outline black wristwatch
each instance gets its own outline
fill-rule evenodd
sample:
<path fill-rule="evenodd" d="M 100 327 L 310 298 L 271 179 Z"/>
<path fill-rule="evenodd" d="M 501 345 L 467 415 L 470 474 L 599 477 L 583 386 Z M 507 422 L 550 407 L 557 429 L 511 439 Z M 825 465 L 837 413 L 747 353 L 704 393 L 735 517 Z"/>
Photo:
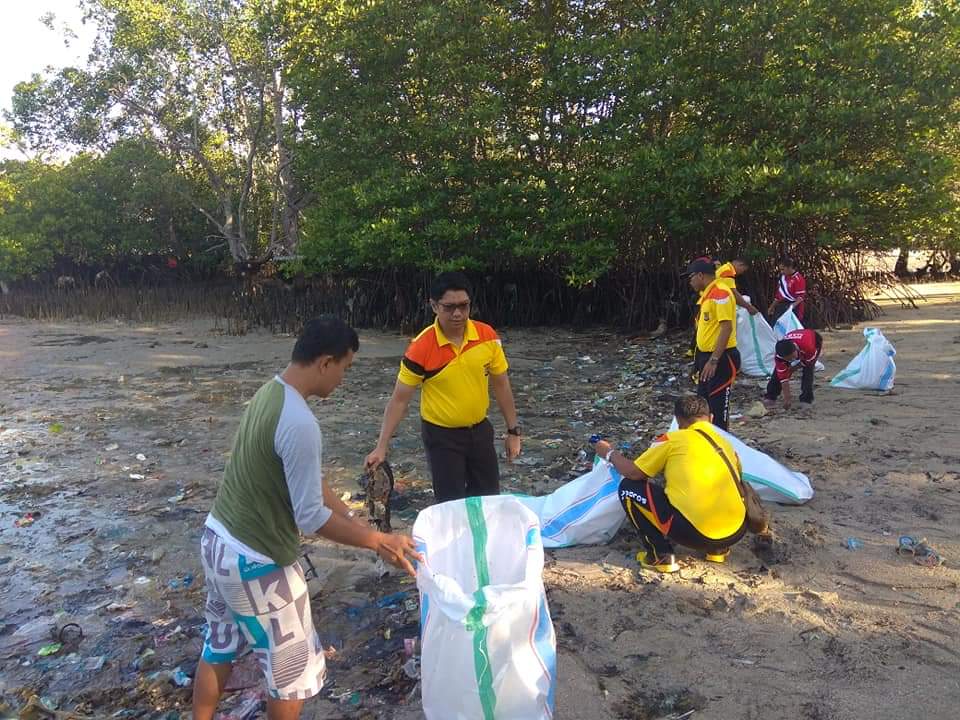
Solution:
<path fill-rule="evenodd" d="M 511 428 L 507 428 L 507 434 L 515 436 L 520 437 L 522 433 L 521 431 L 521 427 L 519 424 Z"/>

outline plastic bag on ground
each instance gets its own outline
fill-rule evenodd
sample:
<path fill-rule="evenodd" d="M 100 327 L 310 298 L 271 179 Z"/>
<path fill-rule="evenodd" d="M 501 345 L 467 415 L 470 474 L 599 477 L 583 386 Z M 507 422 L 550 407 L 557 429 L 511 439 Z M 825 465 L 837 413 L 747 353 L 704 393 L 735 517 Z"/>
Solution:
<path fill-rule="evenodd" d="M 896 351 L 893 346 L 878 328 L 866 328 L 863 332 L 867 344 L 856 357 L 829 382 L 832 387 L 869 390 L 890 391 L 894 385 L 896 369 L 894 358 Z"/>
<path fill-rule="evenodd" d="M 814 493 L 809 478 L 802 473 L 790 470 L 766 454 L 747 445 L 733 435 L 719 428 L 714 429 L 728 441 L 737 453 L 741 461 L 743 479 L 755 489 L 761 500 L 788 505 L 802 505 L 810 500 Z M 679 428 L 675 417 L 670 427 L 671 432 Z"/>
<path fill-rule="evenodd" d="M 741 371 L 748 376 L 757 377 L 765 377 L 771 375 L 774 369 L 775 347 L 778 337 L 761 314 L 751 315 L 743 308 L 738 307 L 736 312 L 737 318 L 737 342 L 741 357 Z"/>
<path fill-rule="evenodd" d="M 513 496 L 486 496 L 442 503 L 420 511 L 413 528 L 413 538 L 425 561 L 417 565 L 417 582 L 421 595 L 421 673 L 423 710 L 428 720 L 534 720 L 553 717 L 556 682 L 556 641 L 542 581 L 543 551 L 537 516 Z"/>
<path fill-rule="evenodd" d="M 607 543 L 614 537 L 625 519 L 625 514 L 619 500 L 618 491 L 622 476 L 609 464 L 598 457 L 591 471 L 567 483 L 548 495 L 538 497 L 517 496 L 518 500 L 538 516 L 543 546 L 547 548 L 567 547 L 577 545 Z"/>

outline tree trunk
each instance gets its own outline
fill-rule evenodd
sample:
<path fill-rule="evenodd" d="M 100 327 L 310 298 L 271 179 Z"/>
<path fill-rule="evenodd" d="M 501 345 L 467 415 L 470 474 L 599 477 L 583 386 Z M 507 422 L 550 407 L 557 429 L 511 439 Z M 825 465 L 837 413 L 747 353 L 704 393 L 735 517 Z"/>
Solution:
<path fill-rule="evenodd" d="M 899 277 L 905 277 L 908 273 L 909 250 L 905 248 L 901 248 L 896 263 L 893 273 Z"/>
<path fill-rule="evenodd" d="M 300 206 L 293 169 L 293 158 L 284 134 L 284 85 L 281 71 L 277 69 L 274 74 L 273 98 L 274 108 L 274 126 L 278 160 L 278 181 L 280 189 L 280 201 L 282 205 L 280 217 L 282 231 L 279 240 L 280 247 L 285 255 L 295 255 L 299 244 L 299 218 Z"/>

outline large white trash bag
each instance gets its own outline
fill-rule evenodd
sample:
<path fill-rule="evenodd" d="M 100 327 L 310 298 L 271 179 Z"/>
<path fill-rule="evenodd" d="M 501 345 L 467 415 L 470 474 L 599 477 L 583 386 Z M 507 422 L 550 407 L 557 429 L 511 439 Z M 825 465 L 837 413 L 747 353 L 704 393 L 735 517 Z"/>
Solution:
<path fill-rule="evenodd" d="M 741 371 L 748 376 L 757 377 L 765 377 L 771 375 L 774 369 L 775 347 L 778 337 L 761 314 L 751 315 L 743 308 L 737 307 L 737 342 L 741 357 Z"/>
<path fill-rule="evenodd" d="M 425 560 L 417 567 L 417 582 L 421 595 L 421 668 L 423 709 L 428 720 L 536 720 L 553 717 L 556 680 L 556 643 L 542 579 L 544 557 L 537 516 L 513 496 L 485 496 L 447 502 L 421 510 L 413 527 L 414 541 Z"/>
<path fill-rule="evenodd" d="M 796 330 L 804 329 L 803 325 L 793 310 L 793 306 L 791 306 L 774 322 L 773 329 L 777 340 L 781 340 L 789 332 Z"/>
<path fill-rule="evenodd" d="M 518 500 L 538 515 L 543 547 L 552 548 L 589 544 L 603 544 L 609 542 L 617 532 L 625 519 L 625 514 L 618 495 L 619 485 L 623 477 L 608 463 L 598 457 L 591 471 L 565 484 L 550 494 L 538 497 L 517 496 Z"/>
<path fill-rule="evenodd" d="M 831 387 L 871 390 L 888 391 L 893 388 L 896 370 L 894 358 L 896 352 L 893 346 L 878 328 L 866 328 L 863 333 L 866 339 L 866 345 L 844 370 L 836 375 L 830 382 Z"/>
<path fill-rule="evenodd" d="M 740 458 L 743 478 L 756 490 L 761 500 L 788 505 L 802 505 L 810 500 L 814 493 L 809 478 L 804 474 L 790 470 L 766 454 L 747 445 L 730 433 L 719 428 L 714 428 L 721 436 L 728 440 Z M 670 427 L 671 432 L 679 428 L 675 417 Z"/>

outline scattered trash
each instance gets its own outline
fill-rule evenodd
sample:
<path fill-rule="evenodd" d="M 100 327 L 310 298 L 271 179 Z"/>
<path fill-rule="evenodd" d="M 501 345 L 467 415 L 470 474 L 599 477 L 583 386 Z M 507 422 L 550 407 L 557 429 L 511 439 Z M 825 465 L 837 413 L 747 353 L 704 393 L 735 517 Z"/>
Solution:
<path fill-rule="evenodd" d="M 851 537 L 847 537 L 844 542 L 844 546 L 849 550 L 855 551 L 861 549 L 863 546 L 863 542 L 857 538 Z"/>
<path fill-rule="evenodd" d="M 158 549 L 153 550 L 151 554 L 151 561 L 156 562 L 160 561 L 165 555 L 165 550 L 161 548 L 156 548 Z"/>
<path fill-rule="evenodd" d="M 746 412 L 746 416 L 753 418 L 759 418 L 763 417 L 767 414 L 767 410 L 762 401 L 756 401 L 750 406 Z"/>
<path fill-rule="evenodd" d="M 186 492 L 181 492 L 176 495 L 169 497 L 167 500 L 168 503 L 175 504 L 183 501 L 186 497 Z"/>
<path fill-rule="evenodd" d="M 232 709 L 226 712 L 222 712 L 217 716 L 222 720 L 251 720 L 255 715 L 261 711 L 264 703 L 262 692 L 258 690 L 256 691 L 251 691 L 240 696 L 240 703 Z"/>
<path fill-rule="evenodd" d="M 925 537 L 919 540 L 911 536 L 901 536 L 898 541 L 897 553 L 901 555 L 913 555 L 915 563 L 927 567 L 936 567 L 942 565 L 944 561 L 940 553 L 930 546 Z"/>
<path fill-rule="evenodd" d="M 172 679 L 175 684 L 180 687 L 186 687 L 190 686 L 192 682 L 192 678 L 185 673 L 181 668 L 177 667 L 173 672 Z"/>
<path fill-rule="evenodd" d="M 134 660 L 133 664 L 134 670 L 146 670 L 156 666 L 157 661 L 155 657 L 156 653 L 152 648 L 148 648 L 138 657 Z"/>
<path fill-rule="evenodd" d="M 147 458 L 143 453 L 139 453 L 134 457 L 140 462 L 144 462 L 148 459 Z"/>
<path fill-rule="evenodd" d="M 64 425 L 59 422 L 55 422 L 49 425 L 49 432 L 54 434 L 58 434 L 62 433 L 64 429 Z"/>
<path fill-rule="evenodd" d="M 132 609 L 137 604 L 133 603 L 116 602 L 112 602 L 106 605 L 104 609 L 111 612 L 117 612 Z"/>
<path fill-rule="evenodd" d="M 168 583 L 169 589 L 187 589 L 192 585 L 194 578 L 191 574 L 187 574 L 180 578 L 175 578 Z"/>
<path fill-rule="evenodd" d="M 411 657 L 403 664 L 402 668 L 407 677 L 411 679 L 418 679 L 420 675 L 420 672 L 416 658 Z"/>
<path fill-rule="evenodd" d="M 135 480 L 141 480 L 145 479 L 145 475 L 136 473 L 131 473 L 130 475 L 129 473 L 129 478 Z"/>
<path fill-rule="evenodd" d="M 83 668 L 85 671 L 94 672 L 101 670 L 106 662 L 105 656 L 98 656 L 94 657 L 90 657 L 85 660 L 83 664 Z"/>
<path fill-rule="evenodd" d="M 106 452 L 111 452 L 115 451 L 119 449 L 119 444 L 117 443 L 112 443 L 108 445 L 104 448 L 105 453 Z"/>
<path fill-rule="evenodd" d="M 40 648 L 37 654 L 43 657 L 51 656 L 59 653 L 63 646 L 63 643 L 58 642 L 45 645 Z"/>
<path fill-rule="evenodd" d="M 31 526 L 35 521 L 41 517 L 41 513 L 34 511 L 25 513 L 14 522 L 14 526 L 19 528 Z"/>
<path fill-rule="evenodd" d="M 416 654 L 417 644 L 417 638 L 404 638 L 404 653 L 406 657 L 411 657 Z"/>

